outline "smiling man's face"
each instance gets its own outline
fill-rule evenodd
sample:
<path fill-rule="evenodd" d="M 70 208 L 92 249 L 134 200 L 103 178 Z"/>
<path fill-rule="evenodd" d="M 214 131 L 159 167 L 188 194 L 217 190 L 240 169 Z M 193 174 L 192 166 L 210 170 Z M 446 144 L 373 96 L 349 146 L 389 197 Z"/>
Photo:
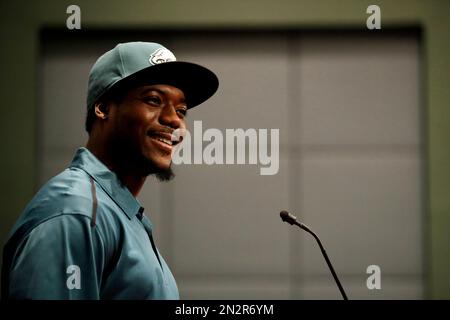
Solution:
<path fill-rule="evenodd" d="M 184 93 L 178 88 L 168 85 L 147 85 L 131 89 L 125 96 L 120 103 L 112 105 L 109 115 L 111 120 L 109 128 L 112 137 L 110 147 L 116 149 L 115 156 L 120 158 L 122 163 L 147 175 L 156 174 L 164 180 L 171 177 L 171 163 L 172 149 L 176 143 L 171 141 L 173 131 L 178 129 L 186 130 L 185 118 L 187 110 Z"/>

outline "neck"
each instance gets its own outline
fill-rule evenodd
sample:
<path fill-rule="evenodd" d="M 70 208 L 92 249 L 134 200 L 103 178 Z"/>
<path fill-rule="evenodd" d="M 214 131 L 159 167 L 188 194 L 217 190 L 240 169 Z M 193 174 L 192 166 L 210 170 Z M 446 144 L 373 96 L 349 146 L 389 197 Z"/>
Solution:
<path fill-rule="evenodd" d="M 96 143 L 90 138 L 86 144 L 86 148 L 91 152 L 103 163 L 113 172 L 117 175 L 118 179 L 122 182 L 133 195 L 135 197 L 137 197 L 141 190 L 144 184 L 146 179 L 146 175 L 142 174 L 137 170 L 133 166 L 127 165 L 126 161 L 120 161 L 120 159 L 111 154 L 111 152 L 107 151 L 112 149 L 107 147 L 107 143 Z"/>
<path fill-rule="evenodd" d="M 133 195 L 135 197 L 137 197 L 141 190 L 145 182 L 146 178 L 145 176 L 133 175 L 135 174 L 129 173 L 120 173 L 116 170 L 112 169 L 111 170 L 116 173 L 119 179 L 128 189 Z"/>

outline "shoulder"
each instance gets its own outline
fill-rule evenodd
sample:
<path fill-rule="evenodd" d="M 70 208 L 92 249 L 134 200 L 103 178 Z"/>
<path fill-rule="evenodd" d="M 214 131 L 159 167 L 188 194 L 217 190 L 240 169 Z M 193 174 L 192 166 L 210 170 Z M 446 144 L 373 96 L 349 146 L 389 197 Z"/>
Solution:
<path fill-rule="evenodd" d="M 68 168 L 48 181 L 36 194 L 28 204 L 12 229 L 11 234 L 12 235 L 18 232 L 25 234 L 32 230 L 35 227 L 55 217 L 72 215 L 79 216 L 83 216 L 87 219 L 92 219 L 93 200 L 91 188 L 92 184 L 90 176 L 81 169 L 73 168 Z"/>
<path fill-rule="evenodd" d="M 78 231 L 80 236 L 89 235 L 100 238 L 108 250 L 113 251 L 116 242 L 120 240 L 123 221 L 115 210 L 113 201 L 109 201 L 107 196 L 102 189 L 84 170 L 77 168 L 68 168 L 48 181 L 36 194 L 27 206 L 11 231 L 8 243 L 14 248 L 34 230 L 33 234 L 53 233 L 57 237 L 59 230 L 69 230 L 71 236 L 76 237 Z M 67 226 L 72 228 L 63 229 Z"/>

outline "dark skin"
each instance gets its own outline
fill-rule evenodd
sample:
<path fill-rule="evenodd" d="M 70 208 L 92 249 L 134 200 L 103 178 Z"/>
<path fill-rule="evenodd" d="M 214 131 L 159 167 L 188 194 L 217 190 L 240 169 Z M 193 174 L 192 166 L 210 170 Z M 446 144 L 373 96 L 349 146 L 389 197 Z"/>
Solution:
<path fill-rule="evenodd" d="M 111 102 L 105 103 L 96 103 L 95 108 L 96 119 L 93 124 L 86 147 L 112 171 L 116 173 L 119 179 L 135 197 L 139 194 L 148 175 L 170 170 L 172 154 L 172 149 L 177 142 L 171 142 L 172 132 L 177 129 L 186 130 L 185 116 L 187 109 L 184 93 L 175 86 L 162 85 L 146 85 L 129 90 L 120 103 Z"/>

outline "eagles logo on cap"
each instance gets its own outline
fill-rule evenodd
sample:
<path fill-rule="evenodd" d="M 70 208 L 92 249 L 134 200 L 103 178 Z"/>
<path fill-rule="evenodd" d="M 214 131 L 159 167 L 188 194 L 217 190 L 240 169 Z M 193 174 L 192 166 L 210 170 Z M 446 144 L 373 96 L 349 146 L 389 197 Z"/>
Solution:
<path fill-rule="evenodd" d="M 165 48 L 160 48 L 157 50 L 150 56 L 149 61 L 153 65 L 172 61 L 176 61 L 176 58 L 172 52 Z"/>

